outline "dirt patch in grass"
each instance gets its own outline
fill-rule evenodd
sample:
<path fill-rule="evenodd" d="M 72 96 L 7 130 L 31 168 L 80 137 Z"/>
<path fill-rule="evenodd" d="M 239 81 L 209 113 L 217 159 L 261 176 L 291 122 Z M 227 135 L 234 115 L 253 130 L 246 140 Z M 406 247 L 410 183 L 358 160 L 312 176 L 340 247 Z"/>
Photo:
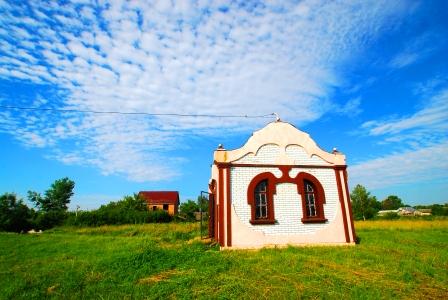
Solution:
<path fill-rule="evenodd" d="M 185 271 L 182 271 L 175 269 L 171 269 L 173 270 L 166 270 L 148 277 L 142 278 L 138 280 L 138 284 L 144 284 L 142 285 L 149 284 L 157 283 L 159 282 L 168 280 L 172 277 L 175 276 L 184 275 L 190 272 Z"/>
<path fill-rule="evenodd" d="M 59 286 L 59 284 L 54 284 L 56 285 L 53 285 L 47 288 L 47 294 L 49 295 L 54 294 L 56 290 Z"/>

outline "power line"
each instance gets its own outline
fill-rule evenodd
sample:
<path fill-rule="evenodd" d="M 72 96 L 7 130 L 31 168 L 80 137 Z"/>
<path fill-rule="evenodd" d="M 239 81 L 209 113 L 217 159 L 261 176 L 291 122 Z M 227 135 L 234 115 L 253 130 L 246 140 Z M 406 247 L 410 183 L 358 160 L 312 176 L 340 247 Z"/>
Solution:
<path fill-rule="evenodd" d="M 42 111 L 67 112 L 81 113 L 104 114 L 134 115 L 159 116 L 165 116 L 188 117 L 199 117 L 222 118 L 269 118 L 277 114 L 273 113 L 262 115 L 224 115 L 202 114 L 191 114 L 169 113 L 160 113 L 138 112 L 133 112 L 111 111 L 99 111 L 91 110 L 69 109 L 46 108 L 36 107 L 10 106 L 0 105 L 0 108 L 14 110 L 23 110 Z"/>

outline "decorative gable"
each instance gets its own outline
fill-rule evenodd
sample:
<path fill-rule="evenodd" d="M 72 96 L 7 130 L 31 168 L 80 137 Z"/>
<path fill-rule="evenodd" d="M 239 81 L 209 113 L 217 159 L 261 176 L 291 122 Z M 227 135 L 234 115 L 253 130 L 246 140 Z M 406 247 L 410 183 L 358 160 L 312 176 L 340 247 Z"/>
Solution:
<path fill-rule="evenodd" d="M 345 155 L 338 152 L 332 153 L 325 152 L 314 142 L 308 134 L 300 130 L 288 123 L 279 121 L 270 123 L 265 127 L 253 133 L 244 146 L 238 149 L 230 151 L 215 151 L 214 158 L 216 162 L 259 164 L 265 164 L 292 165 L 309 164 L 345 165 Z"/>

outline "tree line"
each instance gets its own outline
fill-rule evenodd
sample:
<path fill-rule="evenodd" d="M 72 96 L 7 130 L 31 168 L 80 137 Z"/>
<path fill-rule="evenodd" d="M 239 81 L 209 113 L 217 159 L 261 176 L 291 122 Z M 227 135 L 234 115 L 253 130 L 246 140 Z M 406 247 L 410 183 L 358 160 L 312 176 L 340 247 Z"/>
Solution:
<path fill-rule="evenodd" d="M 28 207 L 24 201 L 20 199 L 13 193 L 5 193 L 0 196 L 0 231 L 22 232 L 26 232 L 31 229 L 40 230 L 45 230 L 57 226 L 65 225 L 74 226 L 94 226 L 109 225 L 155 223 L 169 222 L 173 220 L 182 221 L 192 221 L 196 220 L 195 212 L 208 210 L 208 199 L 199 197 L 197 201 L 189 200 L 180 205 L 180 211 L 178 215 L 172 216 L 163 210 L 149 210 L 145 199 L 136 194 L 129 196 L 124 196 L 121 200 L 113 201 L 94 210 L 84 211 L 68 211 L 68 206 L 74 193 L 75 182 L 66 177 L 55 181 L 43 195 L 34 191 L 28 191 L 27 199 L 34 207 Z"/>
<path fill-rule="evenodd" d="M 125 196 L 121 200 L 104 205 L 95 210 L 87 211 L 79 211 L 69 212 L 68 208 L 71 198 L 74 194 L 73 190 L 75 186 L 75 182 L 67 178 L 63 178 L 55 181 L 43 195 L 34 191 L 28 191 L 27 200 L 35 207 L 29 208 L 23 200 L 18 198 L 14 193 L 5 193 L 0 196 L 0 231 L 25 232 L 31 229 L 40 230 L 44 230 L 61 225 L 92 226 L 141 223 L 162 222 L 169 222 L 172 218 L 168 213 L 162 210 L 154 211 L 149 211 L 145 200 L 135 194 L 131 196 Z"/>
<path fill-rule="evenodd" d="M 195 213 L 199 211 L 208 212 L 208 198 L 198 197 L 197 201 L 189 200 L 180 205 L 180 213 L 176 216 L 171 216 L 164 210 L 149 211 L 145 200 L 137 195 L 125 196 L 120 200 L 103 205 L 98 209 L 87 211 L 68 211 L 68 205 L 74 193 L 75 182 L 66 177 L 55 181 L 43 195 L 34 191 L 29 191 L 27 197 L 28 201 L 33 204 L 33 208 L 28 207 L 23 200 L 12 193 L 5 193 L 0 196 L 0 231 L 26 232 L 31 229 L 44 230 L 61 225 L 84 226 L 94 226 L 124 224 L 136 224 L 158 222 L 169 222 L 173 220 L 186 221 L 193 221 L 197 219 Z M 356 220 L 367 220 L 375 217 L 379 210 L 394 210 L 406 206 L 400 198 L 392 194 L 380 202 L 376 197 L 371 195 L 363 185 L 357 185 L 350 193 L 353 215 Z M 414 208 L 431 208 L 433 215 L 439 215 L 448 216 L 448 205 L 435 204 L 426 206 L 418 206 Z"/>
<path fill-rule="evenodd" d="M 395 195 L 390 195 L 383 200 L 379 202 L 376 197 L 372 195 L 367 190 L 364 186 L 358 184 L 354 188 L 350 194 L 352 206 L 353 217 L 357 220 L 364 220 L 371 219 L 377 216 L 378 211 L 383 210 L 396 210 L 402 207 L 409 207 L 409 205 L 403 203 L 402 199 Z M 423 205 L 415 206 L 416 209 L 427 208 L 431 209 L 432 215 L 439 216 L 448 216 L 448 204 L 443 205 L 437 204 L 431 205 Z"/>

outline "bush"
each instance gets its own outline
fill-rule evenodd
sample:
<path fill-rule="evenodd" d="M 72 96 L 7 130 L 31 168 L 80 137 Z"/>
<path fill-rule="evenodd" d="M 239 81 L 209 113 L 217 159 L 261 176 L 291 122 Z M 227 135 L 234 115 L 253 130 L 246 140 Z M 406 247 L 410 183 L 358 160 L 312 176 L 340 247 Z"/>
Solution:
<path fill-rule="evenodd" d="M 74 212 L 69 213 L 69 215 L 65 223 L 66 225 L 77 226 L 90 226 L 113 225 L 132 224 L 155 223 L 161 223 L 170 222 L 172 218 L 166 211 L 120 211 L 116 210 L 112 211 L 102 211 L 98 210 L 78 212 L 77 217 Z"/>
<path fill-rule="evenodd" d="M 398 219 L 401 217 L 395 212 L 389 212 L 387 213 L 383 216 L 379 217 L 379 218 L 387 220 L 393 220 Z"/>
<path fill-rule="evenodd" d="M 125 196 L 122 201 L 112 202 L 106 205 L 102 205 L 99 209 L 90 211 L 81 211 L 77 213 L 73 212 L 69 213 L 68 217 L 65 223 L 66 225 L 79 226 L 90 226 L 113 225 L 129 224 L 158 223 L 169 222 L 173 219 L 167 212 L 162 210 L 150 211 L 147 210 L 146 202 L 136 195 L 132 196 Z"/>
<path fill-rule="evenodd" d="M 43 212 L 39 212 L 37 213 L 33 223 L 35 229 L 42 230 L 53 228 L 53 227 L 62 225 L 67 216 L 68 213 L 62 210 L 51 210 L 53 211 Z"/>
<path fill-rule="evenodd" d="M 180 207 L 180 216 L 185 220 L 190 221 L 194 221 L 196 220 L 195 215 L 194 213 L 199 211 L 199 207 L 197 203 L 192 200 L 188 200 L 188 201 L 181 204 Z"/>
<path fill-rule="evenodd" d="M 0 231 L 8 231 L 17 232 L 26 231 L 30 230 L 32 225 L 31 222 L 33 211 L 26 206 L 21 199 L 17 199 L 16 195 L 12 193 L 6 193 L 0 196 Z"/>
<path fill-rule="evenodd" d="M 172 218 L 169 214 L 169 213 L 163 210 L 157 210 L 155 211 L 148 211 L 149 215 L 146 223 L 166 223 L 171 221 L 172 219 Z"/>
<path fill-rule="evenodd" d="M 447 204 L 443 205 L 437 204 L 435 204 L 427 207 L 432 210 L 432 215 L 437 216 L 448 216 L 448 206 Z"/>

